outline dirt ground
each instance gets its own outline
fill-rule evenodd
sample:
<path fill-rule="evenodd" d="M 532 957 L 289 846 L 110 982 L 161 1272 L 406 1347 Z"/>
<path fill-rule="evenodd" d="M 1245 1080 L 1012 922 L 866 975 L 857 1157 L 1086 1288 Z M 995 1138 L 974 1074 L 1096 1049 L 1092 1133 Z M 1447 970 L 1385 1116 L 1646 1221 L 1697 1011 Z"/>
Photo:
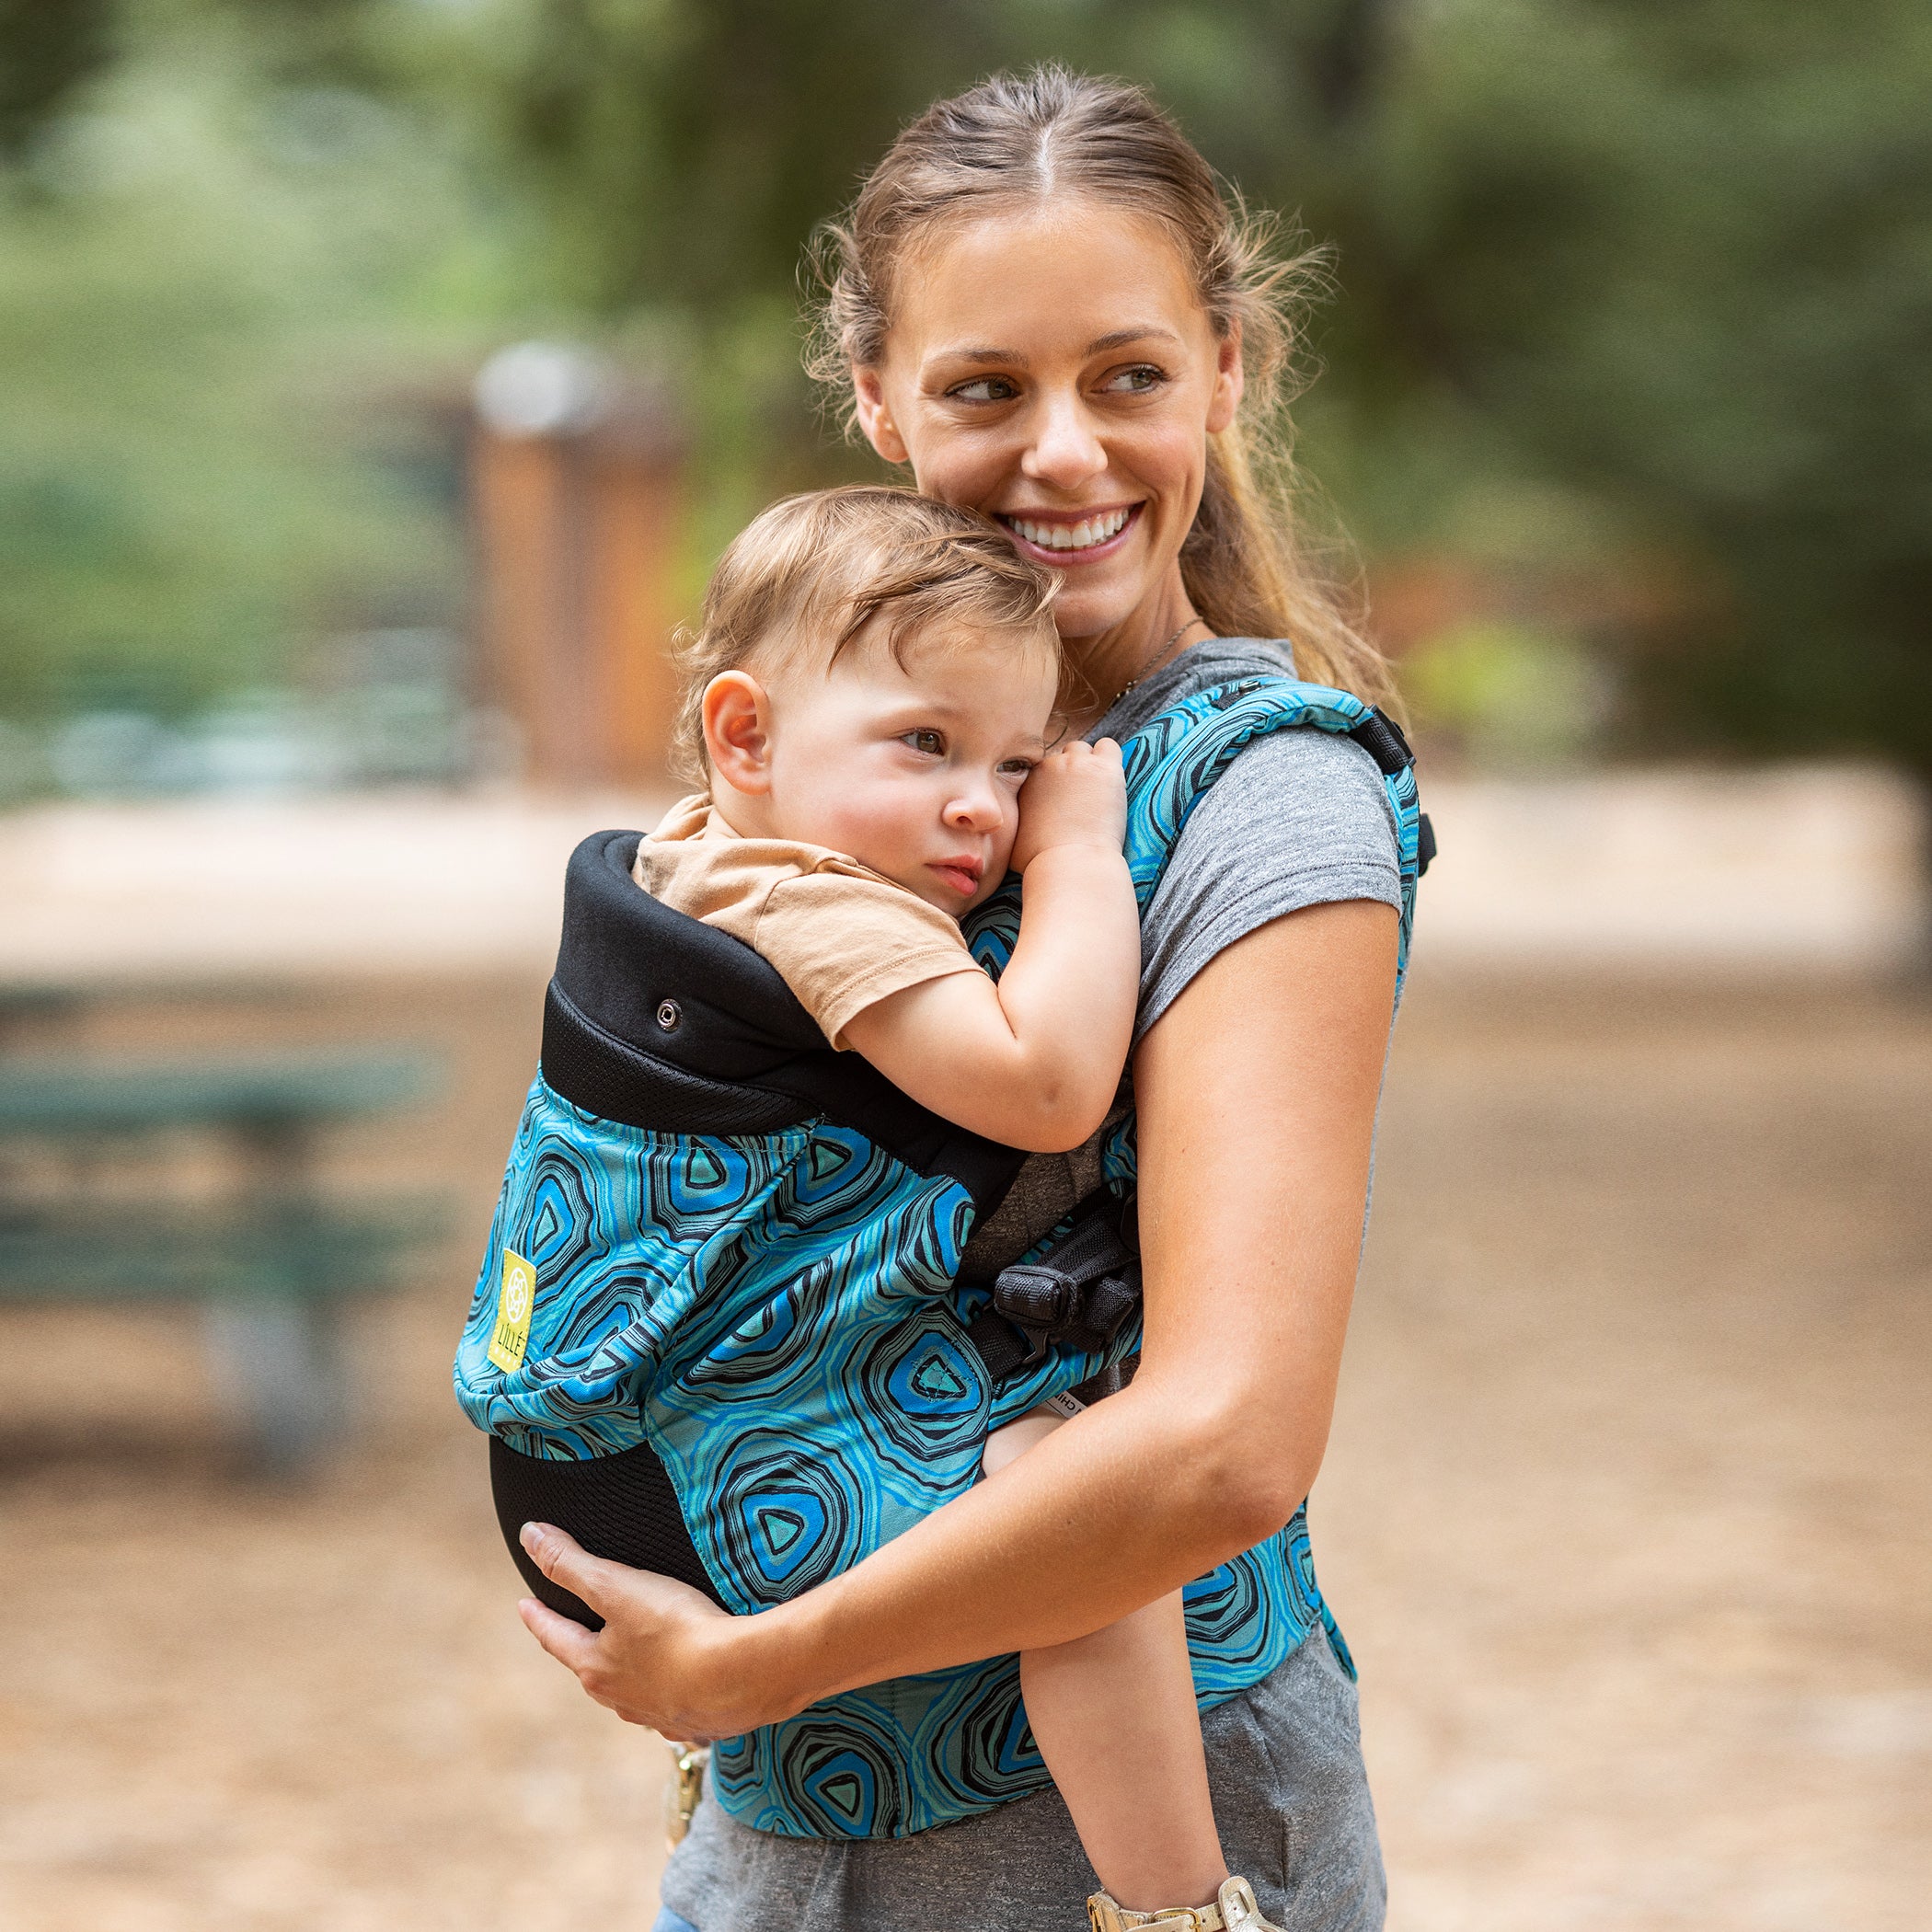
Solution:
<path fill-rule="evenodd" d="M 1364 1735 L 1390 1863 L 1394 1932 L 1903 1932 L 1932 1923 L 1932 1007 L 1913 995 L 1813 988 L 1730 996 L 1662 984 L 1592 990 L 1435 986 L 1421 973 L 1402 1022 L 1385 1110 L 1375 1213 L 1333 1446 L 1311 1510 L 1321 1575 L 1363 1666 Z M 597 1712 L 522 1634 L 473 1437 L 449 1400 L 445 1367 L 535 1039 L 535 987 L 504 982 L 122 1006 L 21 1031 L 11 1043 L 190 1052 L 202 1041 L 411 1039 L 448 1050 L 451 1086 L 432 1108 L 342 1138 L 330 1161 L 348 1182 L 448 1185 L 461 1201 L 463 1234 L 414 1293 L 359 1312 L 353 1338 L 363 1393 L 353 1445 L 305 1487 L 267 1489 L 235 1476 L 190 1323 L 178 1316 L 0 1312 L 0 1922 L 16 1932 L 535 1932 L 649 1926 L 660 1856 L 661 1743 Z"/>

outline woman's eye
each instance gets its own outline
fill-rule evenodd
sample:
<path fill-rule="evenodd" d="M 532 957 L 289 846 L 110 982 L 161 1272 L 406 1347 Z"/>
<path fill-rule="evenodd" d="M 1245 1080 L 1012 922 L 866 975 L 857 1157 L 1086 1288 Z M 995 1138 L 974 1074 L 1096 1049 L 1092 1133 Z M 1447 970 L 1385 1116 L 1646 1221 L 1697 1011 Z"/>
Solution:
<path fill-rule="evenodd" d="M 949 398 L 976 403 L 993 403 L 1009 400 L 1018 393 L 1017 386 L 1008 379 L 997 376 L 984 376 L 959 385 L 947 392 Z"/>
<path fill-rule="evenodd" d="M 1163 372 L 1153 365 L 1137 365 L 1110 374 L 1102 387 L 1114 393 L 1144 394 L 1160 385 L 1166 379 Z"/>
<path fill-rule="evenodd" d="M 919 753 L 929 755 L 941 755 L 945 748 L 943 735 L 937 730 L 922 729 L 902 733 L 902 741 Z"/>

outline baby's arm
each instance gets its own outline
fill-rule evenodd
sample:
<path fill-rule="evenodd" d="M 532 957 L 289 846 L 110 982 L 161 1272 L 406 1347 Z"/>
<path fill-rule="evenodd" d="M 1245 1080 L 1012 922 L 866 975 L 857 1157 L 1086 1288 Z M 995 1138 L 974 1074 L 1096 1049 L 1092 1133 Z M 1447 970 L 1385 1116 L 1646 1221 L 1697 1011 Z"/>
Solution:
<path fill-rule="evenodd" d="M 1013 956 L 997 983 L 980 973 L 960 972 L 927 981 L 888 996 L 854 1017 L 844 1028 L 845 1040 L 911 1098 L 959 1125 L 1017 1147 L 1052 1152 L 1078 1145 L 1099 1125 L 1111 1103 L 1131 1041 L 1139 976 L 1139 928 L 1134 892 L 1122 854 L 1125 800 L 1119 747 L 1105 740 L 1092 747 L 1078 742 L 1052 753 L 1033 770 L 1021 795 L 1021 822 L 1012 861 L 1024 879 L 1021 926 Z"/>

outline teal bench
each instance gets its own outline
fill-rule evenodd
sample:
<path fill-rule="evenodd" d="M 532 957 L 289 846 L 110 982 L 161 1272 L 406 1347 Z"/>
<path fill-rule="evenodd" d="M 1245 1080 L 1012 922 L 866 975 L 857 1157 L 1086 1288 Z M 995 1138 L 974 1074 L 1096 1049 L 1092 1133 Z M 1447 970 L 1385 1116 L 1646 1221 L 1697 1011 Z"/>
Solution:
<path fill-rule="evenodd" d="M 439 1084 L 436 1063 L 418 1052 L 340 1051 L 234 1056 L 179 1065 L 0 1057 L 0 1303 L 178 1304 L 200 1307 L 217 1379 L 239 1412 L 247 1451 L 257 1466 L 287 1471 L 303 1466 L 339 1433 L 347 1409 L 339 1319 L 347 1298 L 398 1286 L 426 1245 L 446 1231 L 449 1216 L 440 1196 L 337 1202 L 317 1189 L 313 1156 L 321 1131 L 423 1099 Z M 232 1187 L 212 1202 L 89 1198 L 86 1172 L 160 1134 L 211 1136 L 230 1156 Z M 29 1167 L 51 1166 L 61 1184 L 28 1188 Z"/>

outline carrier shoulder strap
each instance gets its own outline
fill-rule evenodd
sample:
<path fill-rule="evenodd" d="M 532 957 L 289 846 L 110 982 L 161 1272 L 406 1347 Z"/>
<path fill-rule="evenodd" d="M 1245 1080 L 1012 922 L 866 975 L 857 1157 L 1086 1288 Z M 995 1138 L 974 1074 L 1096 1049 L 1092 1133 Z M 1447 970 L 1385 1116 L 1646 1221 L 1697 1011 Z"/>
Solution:
<path fill-rule="evenodd" d="M 1416 882 L 1435 850 L 1430 822 L 1420 811 L 1413 755 L 1400 729 L 1383 713 L 1346 692 L 1283 678 L 1256 676 L 1202 691 L 1162 713 L 1123 746 L 1128 798 L 1125 857 L 1144 914 L 1193 807 L 1240 751 L 1258 738 L 1290 728 L 1312 728 L 1351 738 L 1368 751 L 1382 776 L 1397 831 L 1401 891 L 1397 1000 L 1409 950 Z M 1042 1359 L 1050 1341 L 1087 1349 L 1108 1340 L 1140 1294 L 1131 1179 L 1116 1172 L 1107 1187 L 1081 1202 L 1044 1247 L 986 1284 L 991 1299 L 973 1310 L 968 1333 L 995 1386 Z M 981 965 L 996 973 L 1010 957 L 1018 934 L 1020 900 L 1018 880 L 1010 877 L 969 923 L 969 940 Z"/>
<path fill-rule="evenodd" d="M 1240 751 L 1257 739 L 1285 729 L 1313 728 L 1352 739 L 1370 753 L 1381 775 L 1397 830 L 1401 893 L 1397 994 L 1406 970 L 1412 930 L 1416 882 L 1434 854 L 1433 832 L 1420 810 L 1412 753 L 1399 727 L 1384 713 L 1348 692 L 1282 677 L 1253 676 L 1198 692 L 1158 715 L 1123 746 L 1128 802 L 1126 856 L 1140 907 L 1144 914 L 1192 809 Z M 968 921 L 969 942 L 979 963 L 996 974 L 1010 958 L 1018 933 L 1020 897 L 1018 877 L 1011 877 Z"/>

